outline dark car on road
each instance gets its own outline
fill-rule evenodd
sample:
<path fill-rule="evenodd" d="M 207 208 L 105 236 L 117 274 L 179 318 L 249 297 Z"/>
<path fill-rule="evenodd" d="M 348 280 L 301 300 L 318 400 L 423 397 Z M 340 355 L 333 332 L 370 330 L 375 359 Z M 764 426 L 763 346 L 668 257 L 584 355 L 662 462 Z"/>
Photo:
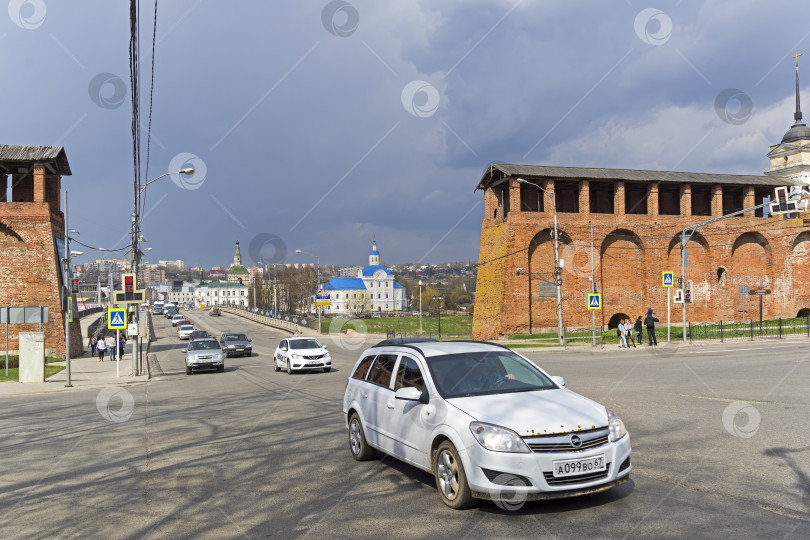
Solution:
<path fill-rule="evenodd" d="M 196 339 L 200 339 L 207 338 L 211 337 L 209 333 L 206 331 L 197 329 L 192 332 L 189 339 L 192 341 Z"/>
<path fill-rule="evenodd" d="M 227 332 L 222 334 L 219 341 L 221 346 L 227 357 L 236 356 L 251 356 L 252 352 L 252 341 L 244 333 L 236 332 Z"/>

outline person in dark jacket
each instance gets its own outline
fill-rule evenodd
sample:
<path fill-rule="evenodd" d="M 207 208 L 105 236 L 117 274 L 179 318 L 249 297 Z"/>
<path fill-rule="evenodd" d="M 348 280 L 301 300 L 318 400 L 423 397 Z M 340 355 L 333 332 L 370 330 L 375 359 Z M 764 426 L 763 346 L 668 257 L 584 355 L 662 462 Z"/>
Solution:
<path fill-rule="evenodd" d="M 641 316 L 638 316 L 636 322 L 635 320 L 634 329 L 637 334 L 637 341 L 639 345 L 642 345 L 642 335 L 643 337 L 642 330 L 643 324 Z"/>
<path fill-rule="evenodd" d="M 647 329 L 647 333 L 650 346 L 657 345 L 657 341 L 655 333 L 655 323 L 660 321 L 655 316 L 655 314 L 652 309 L 653 308 L 648 308 L 645 318 L 644 322 Z"/>

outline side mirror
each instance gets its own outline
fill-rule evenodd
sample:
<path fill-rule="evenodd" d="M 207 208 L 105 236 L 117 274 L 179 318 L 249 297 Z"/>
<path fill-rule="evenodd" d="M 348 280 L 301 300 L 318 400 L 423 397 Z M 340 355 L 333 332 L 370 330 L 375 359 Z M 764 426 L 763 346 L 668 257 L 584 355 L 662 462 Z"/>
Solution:
<path fill-rule="evenodd" d="M 412 387 L 399 388 L 395 393 L 395 397 L 396 399 L 412 401 L 420 401 L 422 391 L 416 388 Z"/>
<path fill-rule="evenodd" d="M 252 339 L 247 340 L 252 343 Z"/>
<path fill-rule="evenodd" d="M 183 354 L 184 353 L 187 353 L 187 349 L 183 348 L 185 349 L 182 349 Z"/>
<path fill-rule="evenodd" d="M 551 376 L 552 380 L 558 385 L 562 387 L 565 387 L 565 381 L 563 377 L 559 376 Z"/>
<path fill-rule="evenodd" d="M 326 345 L 322 345 L 322 348 L 326 350 L 327 348 L 327 346 Z"/>

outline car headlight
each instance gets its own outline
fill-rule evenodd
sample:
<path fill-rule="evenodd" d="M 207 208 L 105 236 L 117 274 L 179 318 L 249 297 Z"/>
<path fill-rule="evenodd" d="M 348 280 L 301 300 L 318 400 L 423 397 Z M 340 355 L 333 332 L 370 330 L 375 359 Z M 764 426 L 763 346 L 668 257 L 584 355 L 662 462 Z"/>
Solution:
<path fill-rule="evenodd" d="M 301 355 L 293 354 L 291 356 L 292 359 L 301 359 L 302 357 Z"/>
<path fill-rule="evenodd" d="M 610 410 L 608 410 L 608 418 L 610 433 L 609 438 L 612 443 L 619 440 L 627 434 L 626 428 L 623 422 L 617 414 Z"/>
<path fill-rule="evenodd" d="M 223 359 L 223 355 L 222 353 L 218 353 L 213 356 L 213 358 L 216 360 L 221 360 Z"/>
<path fill-rule="evenodd" d="M 524 441 L 513 431 L 508 429 L 493 425 L 479 422 L 471 422 L 470 429 L 477 441 L 485 448 L 492 451 L 503 452 L 529 453 L 531 451 Z"/>
<path fill-rule="evenodd" d="M 236 347 L 233 345 L 228 345 L 227 348 L 229 349 L 233 349 Z"/>

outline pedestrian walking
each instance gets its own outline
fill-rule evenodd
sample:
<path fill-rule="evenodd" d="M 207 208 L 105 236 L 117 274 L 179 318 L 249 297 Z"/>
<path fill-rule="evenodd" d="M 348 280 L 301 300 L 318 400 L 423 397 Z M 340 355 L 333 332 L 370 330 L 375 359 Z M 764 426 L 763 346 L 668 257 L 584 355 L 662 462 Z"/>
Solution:
<path fill-rule="evenodd" d="M 634 329 L 637 334 L 637 341 L 639 345 L 643 345 L 642 336 L 642 329 L 643 325 L 642 318 L 641 316 L 638 316 L 636 322 L 635 320 Z"/>
<path fill-rule="evenodd" d="M 623 325 L 626 343 L 631 344 L 633 348 L 636 348 L 636 344 L 633 335 L 633 328 L 630 322 L 630 318 L 624 320 L 624 325 Z"/>
<path fill-rule="evenodd" d="M 90 337 L 89 344 L 91 351 L 91 356 L 95 356 L 96 354 L 96 347 L 97 339 L 94 333 Z"/>
<path fill-rule="evenodd" d="M 103 336 L 99 335 L 96 340 L 95 348 L 98 354 L 99 361 L 103 361 L 105 353 L 107 349 L 106 342 Z"/>
<path fill-rule="evenodd" d="M 126 344 L 126 339 L 123 334 L 121 334 L 118 341 L 118 358 L 122 358 L 124 353 L 124 349 Z"/>
<path fill-rule="evenodd" d="M 106 347 L 109 352 L 110 356 L 110 360 L 115 360 L 114 356 L 117 349 L 116 337 L 112 334 L 105 337 Z"/>
<path fill-rule="evenodd" d="M 624 321 L 620 319 L 617 329 L 617 334 L 619 338 L 620 342 L 620 348 L 628 348 L 626 338 L 624 331 Z"/>
<path fill-rule="evenodd" d="M 647 333 L 650 346 L 657 346 L 657 341 L 655 333 L 655 323 L 660 321 L 655 316 L 655 314 L 652 309 L 653 308 L 648 308 L 645 318 L 645 325 L 647 329 Z"/>

